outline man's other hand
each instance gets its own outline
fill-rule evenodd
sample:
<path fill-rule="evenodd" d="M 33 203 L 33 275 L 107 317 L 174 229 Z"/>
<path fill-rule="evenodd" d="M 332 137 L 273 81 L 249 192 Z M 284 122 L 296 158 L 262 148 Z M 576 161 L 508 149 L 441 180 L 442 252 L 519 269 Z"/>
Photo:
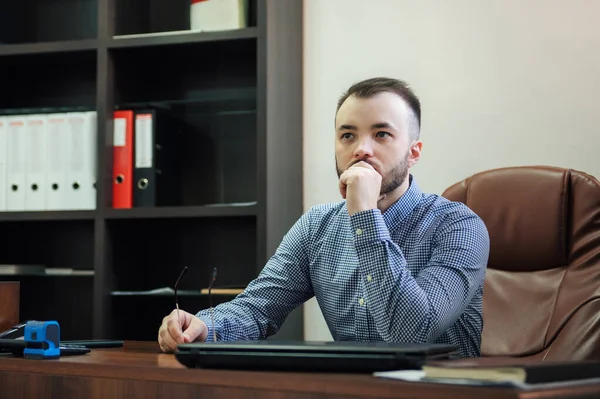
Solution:
<path fill-rule="evenodd" d="M 169 315 L 165 316 L 158 332 L 158 341 L 160 348 L 163 352 L 172 352 L 176 350 L 178 344 L 185 343 L 189 343 L 195 341 L 204 341 L 208 333 L 208 328 L 204 322 L 196 316 L 182 310 L 174 309 Z"/>

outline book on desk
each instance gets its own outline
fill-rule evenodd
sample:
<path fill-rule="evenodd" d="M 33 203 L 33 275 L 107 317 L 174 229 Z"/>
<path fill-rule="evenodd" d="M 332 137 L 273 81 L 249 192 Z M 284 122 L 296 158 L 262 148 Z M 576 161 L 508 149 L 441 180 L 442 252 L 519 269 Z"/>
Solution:
<path fill-rule="evenodd" d="M 424 364 L 419 371 L 411 371 L 407 372 L 403 370 L 374 373 L 378 377 L 391 378 L 414 381 L 448 383 L 452 384 L 493 385 L 527 386 L 532 385 L 573 382 L 587 380 L 600 379 L 600 361 L 542 361 L 538 359 L 506 357 L 482 357 L 480 358 L 465 358 L 437 361 L 431 361 Z"/>
<path fill-rule="evenodd" d="M 537 359 L 502 357 L 496 358 L 492 357 L 488 358 L 466 358 L 440 362 L 429 362 L 422 367 L 425 378 L 446 379 L 450 378 L 507 382 L 514 382 L 530 384 L 546 383 L 581 379 L 600 378 L 600 362 L 594 361 L 579 362 L 575 361 L 541 361 Z"/>

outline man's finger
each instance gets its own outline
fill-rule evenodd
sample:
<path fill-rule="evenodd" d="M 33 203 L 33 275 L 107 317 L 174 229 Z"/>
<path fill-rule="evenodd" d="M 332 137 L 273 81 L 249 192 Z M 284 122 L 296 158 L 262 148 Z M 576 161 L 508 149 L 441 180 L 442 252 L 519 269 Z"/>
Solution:
<path fill-rule="evenodd" d="M 177 344 L 174 338 L 170 335 L 169 330 L 166 328 L 161 331 L 160 340 L 160 344 L 162 349 L 163 347 L 163 351 L 167 352 L 172 351 L 176 348 Z"/>
<path fill-rule="evenodd" d="M 189 323 L 188 313 L 186 311 L 174 309 L 172 313 L 173 317 L 178 321 L 181 327 L 181 329 L 185 329 L 186 328 L 188 323 Z"/>
<path fill-rule="evenodd" d="M 167 330 L 170 336 L 176 341 L 183 341 L 182 332 L 182 327 L 180 323 L 178 321 L 176 317 L 170 317 L 168 321 L 167 322 Z"/>
<path fill-rule="evenodd" d="M 197 328 L 191 326 L 183 333 L 184 343 L 186 343 L 193 342 L 198 336 L 200 333 Z"/>

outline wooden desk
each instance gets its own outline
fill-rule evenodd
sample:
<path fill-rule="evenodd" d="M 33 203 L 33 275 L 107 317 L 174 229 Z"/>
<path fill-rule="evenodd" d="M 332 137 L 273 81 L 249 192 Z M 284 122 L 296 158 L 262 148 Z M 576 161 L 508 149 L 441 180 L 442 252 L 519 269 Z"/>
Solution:
<path fill-rule="evenodd" d="M 369 375 L 325 374 L 273 372 L 258 372 L 186 369 L 177 362 L 172 354 L 160 354 L 156 343 L 127 342 L 122 349 L 97 349 L 86 355 L 67 357 L 55 360 L 32 360 L 0 356 L 0 397 L 5 398 L 138 398 L 228 398 L 313 398 L 421 398 L 425 399 L 456 398 L 477 398 L 498 399 L 523 398 L 600 398 L 600 384 L 556 389 L 521 392 L 511 389 L 497 389 L 413 383 L 375 378 Z"/>

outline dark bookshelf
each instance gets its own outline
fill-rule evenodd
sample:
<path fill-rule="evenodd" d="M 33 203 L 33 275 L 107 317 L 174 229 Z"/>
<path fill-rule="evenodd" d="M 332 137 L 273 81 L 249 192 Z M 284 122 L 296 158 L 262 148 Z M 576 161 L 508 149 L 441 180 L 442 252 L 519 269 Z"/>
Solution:
<path fill-rule="evenodd" d="M 111 338 L 155 340 L 160 321 L 175 306 L 173 295 L 118 295 L 114 292 L 141 291 L 172 286 L 185 265 L 189 269 L 181 283 L 180 308 L 193 313 L 209 306 L 208 296 L 199 293 L 207 286 L 213 266 L 219 269 L 216 286 L 245 286 L 260 272 L 285 234 L 302 213 L 302 2 L 285 0 L 250 0 L 247 28 L 214 32 L 193 32 L 189 30 L 189 0 L 35 0 L 31 2 L 0 1 L 0 84 L 7 95 L 0 98 L 0 115 L 91 110 L 97 113 L 97 150 L 96 210 L 80 210 L 0 212 L 1 264 L 42 264 L 49 267 L 74 269 L 72 275 L 0 275 L 1 280 L 21 281 L 21 319 L 59 320 L 63 339 Z M 155 109 L 167 113 L 186 127 L 179 137 L 177 203 L 117 210 L 112 207 L 113 111 L 123 109 Z M 302 317 L 300 309 L 292 313 L 275 339 L 302 339 Z M 212 295 L 213 305 L 232 299 L 233 295 Z"/>
<path fill-rule="evenodd" d="M 94 109 L 97 101 L 97 49 L 56 52 L 23 52 L 16 54 L 2 55 L 0 65 L 0 84 L 4 92 L 11 95 L 0 96 L 0 110 L 7 109 L 17 110 L 21 108 L 82 107 Z"/>
<path fill-rule="evenodd" d="M 71 211 L 29 211 L 7 212 L 0 212 L 0 222 L 24 222 L 28 221 L 32 222 L 39 221 L 37 222 L 48 221 L 64 221 L 93 220 L 97 214 L 93 211 L 77 210 Z"/>
<path fill-rule="evenodd" d="M 155 207 L 150 214 L 147 208 L 117 209 L 107 209 L 106 219 L 154 219 L 191 218 L 229 217 L 256 216 L 258 208 L 256 204 L 242 204 L 238 205 L 208 206 L 176 207 Z"/>
<path fill-rule="evenodd" d="M 102 0 L 35 0 L 21 1 L 1 0 L 0 5 L 0 44 L 7 44 L 41 42 L 49 42 L 92 39 L 97 37 L 98 23 L 105 22 L 98 20 L 98 7 Z"/>
<path fill-rule="evenodd" d="M 85 39 L 83 40 L 59 41 L 48 42 L 32 43 L 4 44 L 0 45 L 0 56 L 23 55 L 33 54 L 38 55 L 49 53 L 54 53 L 52 54 L 75 52 L 88 51 L 95 52 L 98 47 L 98 41 L 94 39 Z"/>
<path fill-rule="evenodd" d="M 109 40 L 107 46 L 111 48 L 146 47 L 169 46 L 183 44 L 189 44 L 205 42 L 236 41 L 236 40 L 255 39 L 258 37 L 258 31 L 256 27 L 248 27 L 235 30 L 223 31 L 202 32 L 188 31 L 176 31 L 165 33 L 152 33 L 140 34 L 140 33 L 115 36 Z"/>

